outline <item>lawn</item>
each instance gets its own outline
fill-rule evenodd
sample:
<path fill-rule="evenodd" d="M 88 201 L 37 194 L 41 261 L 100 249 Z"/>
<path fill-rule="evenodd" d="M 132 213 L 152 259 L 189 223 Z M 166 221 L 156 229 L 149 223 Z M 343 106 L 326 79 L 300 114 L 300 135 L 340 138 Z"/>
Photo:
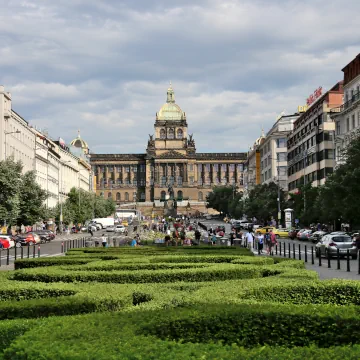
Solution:
<path fill-rule="evenodd" d="M 245 249 L 221 247 L 144 247 L 135 249 L 124 247 L 120 248 L 94 248 L 69 250 L 66 257 L 17 260 L 15 272 L 1 272 L 0 299 L 0 358 L 11 360 L 79 359 L 205 359 L 360 359 L 360 286 L 359 282 L 342 280 L 320 281 L 316 273 L 304 269 L 303 262 L 292 259 L 255 257 Z"/>

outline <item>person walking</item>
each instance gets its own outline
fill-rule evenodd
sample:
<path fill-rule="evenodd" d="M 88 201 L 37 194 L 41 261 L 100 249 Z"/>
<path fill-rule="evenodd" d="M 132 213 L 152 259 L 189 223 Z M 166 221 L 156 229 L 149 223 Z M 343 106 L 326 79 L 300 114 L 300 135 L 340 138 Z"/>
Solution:
<path fill-rule="evenodd" d="M 254 237 L 252 232 L 250 230 L 246 235 L 247 244 L 247 248 L 251 250 L 253 245 Z"/>
<path fill-rule="evenodd" d="M 266 232 L 264 236 L 264 241 L 266 245 L 267 249 L 267 254 L 269 255 L 271 248 L 271 236 L 267 229 Z"/>
<path fill-rule="evenodd" d="M 273 255 L 273 250 L 272 250 L 275 245 L 277 245 L 277 241 L 276 236 L 273 232 L 274 231 L 270 230 L 270 247 L 268 249 L 268 253 L 269 255 Z"/>
<path fill-rule="evenodd" d="M 264 237 L 265 236 L 260 233 L 258 236 L 258 253 L 261 254 L 263 253 Z"/>
<path fill-rule="evenodd" d="M 101 238 L 102 242 L 102 246 L 105 247 L 107 246 L 107 239 L 105 235 L 106 234 L 102 234 Z"/>
<path fill-rule="evenodd" d="M 93 235 L 93 231 L 91 225 L 89 228 L 89 232 L 93 238 L 94 233 Z"/>
<path fill-rule="evenodd" d="M 232 231 L 230 234 L 230 238 L 231 246 L 235 245 L 234 244 L 235 234 L 233 230 Z"/>

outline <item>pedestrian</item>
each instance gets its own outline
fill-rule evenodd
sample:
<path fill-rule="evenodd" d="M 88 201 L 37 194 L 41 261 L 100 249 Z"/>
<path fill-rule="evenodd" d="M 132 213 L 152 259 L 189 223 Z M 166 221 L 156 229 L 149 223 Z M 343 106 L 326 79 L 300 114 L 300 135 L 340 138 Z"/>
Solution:
<path fill-rule="evenodd" d="M 210 246 L 209 239 L 209 235 L 207 231 L 204 231 L 203 234 L 204 239 L 204 243 L 208 243 Z"/>
<path fill-rule="evenodd" d="M 102 239 L 102 245 L 103 247 L 107 247 L 107 239 L 105 235 L 106 234 L 102 234 L 101 241 Z"/>
<path fill-rule="evenodd" d="M 131 242 L 131 247 L 137 247 L 137 241 L 135 237 Z"/>
<path fill-rule="evenodd" d="M 200 243 L 201 234 L 199 230 L 197 228 L 195 231 L 195 238 L 198 243 Z"/>
<path fill-rule="evenodd" d="M 211 241 L 212 245 L 216 245 L 217 240 L 217 236 L 216 236 L 215 232 L 214 232 L 211 237 Z"/>
<path fill-rule="evenodd" d="M 91 225 L 89 228 L 89 232 L 93 238 L 93 231 Z"/>
<path fill-rule="evenodd" d="M 247 244 L 247 248 L 251 250 L 252 248 L 253 243 L 254 239 L 253 233 L 250 230 L 246 235 Z"/>
<path fill-rule="evenodd" d="M 277 241 L 276 236 L 272 230 L 270 230 L 270 240 L 271 238 L 270 245 L 271 243 L 268 254 L 273 255 L 272 249 L 276 244 L 277 246 Z"/>
<path fill-rule="evenodd" d="M 232 231 L 230 234 L 230 238 L 231 246 L 235 245 L 234 244 L 235 234 L 233 230 Z"/>
<path fill-rule="evenodd" d="M 264 236 L 264 241 L 266 245 L 267 249 L 267 254 L 269 255 L 271 248 L 271 236 L 267 229 L 266 232 Z"/>
<path fill-rule="evenodd" d="M 262 254 L 263 250 L 264 240 L 264 236 L 260 233 L 258 236 L 258 253 L 261 254 Z"/>

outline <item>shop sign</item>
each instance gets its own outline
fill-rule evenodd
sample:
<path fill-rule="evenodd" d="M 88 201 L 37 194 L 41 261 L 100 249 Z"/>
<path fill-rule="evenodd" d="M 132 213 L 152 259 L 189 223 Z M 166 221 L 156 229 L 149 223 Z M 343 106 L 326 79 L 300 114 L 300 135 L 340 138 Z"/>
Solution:
<path fill-rule="evenodd" d="M 317 100 L 322 94 L 322 87 L 320 87 L 316 89 L 313 94 L 310 95 L 307 99 L 307 105 L 309 106 Z"/>

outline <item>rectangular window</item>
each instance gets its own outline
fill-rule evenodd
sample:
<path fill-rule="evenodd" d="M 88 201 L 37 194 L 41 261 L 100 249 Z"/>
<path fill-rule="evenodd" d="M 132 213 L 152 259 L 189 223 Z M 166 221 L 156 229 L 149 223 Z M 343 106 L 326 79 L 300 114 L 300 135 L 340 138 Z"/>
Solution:
<path fill-rule="evenodd" d="M 129 166 L 125 166 L 125 170 L 128 174 L 130 171 L 130 167 Z"/>
<path fill-rule="evenodd" d="M 138 169 L 137 166 L 133 166 L 132 168 L 133 172 L 137 172 Z"/>
<path fill-rule="evenodd" d="M 195 177 L 191 176 L 189 178 L 190 185 L 193 185 L 194 183 L 194 178 Z"/>
<path fill-rule="evenodd" d="M 218 171 L 218 164 L 213 164 L 213 169 L 214 171 Z"/>
<path fill-rule="evenodd" d="M 353 114 L 352 117 L 352 129 L 355 129 L 356 128 L 355 119 L 355 114 Z"/>
<path fill-rule="evenodd" d="M 346 120 L 346 132 L 349 132 L 350 130 L 350 120 L 348 117 Z"/>
<path fill-rule="evenodd" d="M 130 183 L 129 179 L 125 179 L 125 182 L 124 180 L 125 185 L 129 185 Z"/>
<path fill-rule="evenodd" d="M 339 135 L 341 134 L 341 128 L 340 121 L 337 121 L 336 124 L 336 134 Z"/>
<path fill-rule="evenodd" d="M 287 168 L 286 166 L 281 166 L 278 168 L 279 174 L 279 176 L 286 176 Z"/>
<path fill-rule="evenodd" d="M 143 164 L 141 164 L 140 167 L 140 172 L 145 172 L 145 170 L 146 166 Z"/>
<path fill-rule="evenodd" d="M 230 164 L 230 171 L 233 171 L 231 172 L 235 171 L 235 165 L 234 164 Z"/>
<path fill-rule="evenodd" d="M 238 164 L 237 168 L 238 172 L 243 172 L 243 164 Z"/>
<path fill-rule="evenodd" d="M 189 164 L 189 171 L 193 171 L 193 164 Z"/>
<path fill-rule="evenodd" d="M 282 153 L 277 153 L 277 160 L 280 161 L 286 161 L 287 159 L 287 153 L 285 152 L 280 152 Z"/>
<path fill-rule="evenodd" d="M 332 149 L 326 149 L 325 152 L 325 158 L 328 159 L 334 159 L 334 150 Z"/>
<path fill-rule="evenodd" d="M 137 186 L 137 180 L 135 179 L 133 179 L 133 183 L 132 181 L 133 185 Z"/>

